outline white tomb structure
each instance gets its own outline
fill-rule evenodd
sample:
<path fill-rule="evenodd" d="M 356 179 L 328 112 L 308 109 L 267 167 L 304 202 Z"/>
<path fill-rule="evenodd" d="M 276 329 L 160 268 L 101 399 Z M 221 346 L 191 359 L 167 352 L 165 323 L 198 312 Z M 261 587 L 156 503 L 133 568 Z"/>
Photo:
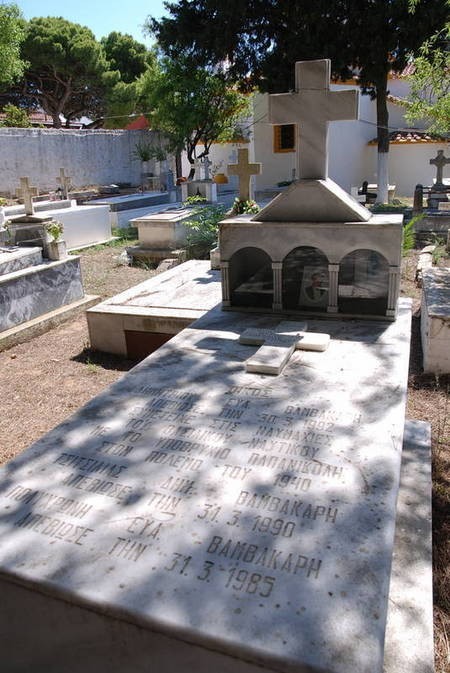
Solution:
<path fill-rule="evenodd" d="M 329 90 L 330 74 L 330 60 L 320 60 L 296 63 L 296 92 L 272 95 L 270 99 L 270 122 L 278 124 L 299 123 L 300 149 L 297 159 L 299 179 L 255 216 L 246 214 L 223 220 L 220 230 L 220 247 L 223 294 L 222 308 L 320 315 L 357 316 L 395 319 L 399 293 L 402 233 L 402 215 L 374 215 L 328 178 L 328 125 L 329 121 L 355 119 L 359 116 L 357 91 L 333 91 Z"/>
<path fill-rule="evenodd" d="M 175 336 L 110 388 L 0 471 L 0 631 L 3 639 L 2 670 L 20 673 L 146 673 L 154 668 L 159 673 L 325 673 L 400 673 L 405 670 L 428 671 L 432 644 L 431 610 L 424 613 L 422 602 L 431 594 L 429 496 L 424 494 L 427 472 L 416 462 L 430 440 L 410 441 L 403 492 L 398 498 L 409 356 L 411 301 L 400 299 L 397 320 L 391 322 L 351 320 L 282 321 L 272 310 L 255 313 L 223 312 L 218 305 Z M 366 211 L 338 194 L 332 182 L 307 178 L 288 194 L 284 212 L 298 212 L 297 191 L 314 183 L 318 212 L 322 203 L 340 213 L 352 212 L 353 242 L 343 234 L 348 251 L 359 250 L 365 239 L 356 237 Z M 305 220 L 270 220 L 270 208 L 284 215 L 278 199 L 256 221 L 236 219 L 236 229 L 248 226 L 261 251 L 276 252 L 278 265 L 285 231 L 298 227 L 297 248 L 308 231 Z M 310 218 L 308 227 L 317 227 L 317 245 L 325 246 L 326 231 L 322 222 Z M 400 502 L 394 569 L 391 573 L 397 503 Z M 136 317 L 149 288 L 133 299 Z M 231 260 L 229 280 L 233 289 L 239 268 Z M 277 233 L 279 250 L 261 232 Z M 205 289 L 212 280 L 198 275 L 193 280 Z M 315 285 L 310 296 L 320 296 L 321 285 Z"/>

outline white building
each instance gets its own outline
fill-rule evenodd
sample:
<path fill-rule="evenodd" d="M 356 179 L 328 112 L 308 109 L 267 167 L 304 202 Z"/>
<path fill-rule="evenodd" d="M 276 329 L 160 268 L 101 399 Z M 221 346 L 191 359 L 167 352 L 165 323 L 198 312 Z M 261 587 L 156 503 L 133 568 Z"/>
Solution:
<path fill-rule="evenodd" d="M 295 175 L 297 134 L 295 125 L 276 126 L 268 122 L 268 94 L 255 94 L 252 118 L 242 121 L 244 140 L 212 146 L 209 157 L 212 162 L 212 173 L 227 173 L 227 164 L 237 162 L 237 148 L 248 147 L 250 160 L 262 163 L 262 173 L 253 178 L 254 191 L 258 193 L 273 189 L 279 183 L 291 181 Z M 398 100 L 407 96 L 408 84 L 406 80 L 398 77 L 392 77 L 389 82 L 390 95 L 388 100 L 389 126 L 391 137 L 389 156 L 389 182 L 396 187 L 395 196 L 413 196 L 415 184 L 431 185 L 436 175 L 436 168 L 428 162 L 436 156 L 439 148 L 448 153 L 449 143 L 442 140 L 438 142 L 425 133 L 425 123 L 417 124 L 416 130 L 409 128 L 404 116 L 404 109 Z M 329 177 L 349 192 L 354 187 L 359 187 L 365 179 L 370 183 L 377 183 L 376 103 L 368 96 L 360 94 L 359 120 L 334 122 L 329 125 Z M 354 88 L 346 84 L 332 84 L 331 89 Z M 183 174 L 188 176 L 189 164 L 184 157 Z M 234 186 L 236 178 L 229 177 L 230 186 Z"/>

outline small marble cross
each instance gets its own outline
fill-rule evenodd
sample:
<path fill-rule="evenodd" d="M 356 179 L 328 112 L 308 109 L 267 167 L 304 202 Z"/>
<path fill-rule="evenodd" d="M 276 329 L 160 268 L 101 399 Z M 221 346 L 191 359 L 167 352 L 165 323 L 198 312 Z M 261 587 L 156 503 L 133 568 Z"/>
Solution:
<path fill-rule="evenodd" d="M 29 177 L 20 177 L 20 187 L 17 191 L 17 195 L 23 200 L 25 209 L 25 214 L 30 216 L 34 215 L 34 208 L 33 204 L 32 197 L 38 195 L 38 191 L 37 187 L 29 185 Z"/>
<path fill-rule="evenodd" d="M 326 179 L 328 175 L 328 123 L 332 121 L 358 119 L 358 92 L 353 90 L 330 91 L 331 64 L 328 59 L 304 61 L 295 63 L 295 92 L 269 95 L 269 121 L 274 124 L 299 124 L 300 146 L 297 150 L 297 174 L 300 179 Z"/>
<path fill-rule="evenodd" d="M 430 159 L 430 165 L 436 165 L 437 169 L 436 179 L 435 182 L 435 186 L 439 186 L 444 187 L 443 180 L 443 170 L 445 165 L 450 163 L 450 159 L 444 156 L 444 150 L 438 150 L 437 155 L 434 159 Z"/>
<path fill-rule="evenodd" d="M 248 156 L 249 152 L 247 148 L 240 148 L 238 151 L 238 164 L 230 164 L 227 166 L 229 175 L 237 175 L 239 180 L 239 199 L 242 201 L 246 201 L 250 200 L 250 181 L 252 175 L 257 175 L 261 173 L 261 163 L 249 163 L 249 158 Z"/>
<path fill-rule="evenodd" d="M 295 350 L 326 351 L 330 341 L 330 336 L 326 334 L 305 332 L 308 324 L 289 321 L 283 321 L 277 326 L 276 330 L 252 328 L 246 330 L 239 336 L 239 343 L 247 345 L 258 345 L 262 346 L 245 363 L 247 372 L 276 375 L 280 374 Z"/>
<path fill-rule="evenodd" d="M 68 195 L 71 184 L 71 177 L 65 175 L 65 171 L 64 168 L 60 168 L 60 173 L 59 177 L 56 178 L 59 183 L 60 183 L 62 190 L 62 195 L 64 199 L 68 199 Z"/>

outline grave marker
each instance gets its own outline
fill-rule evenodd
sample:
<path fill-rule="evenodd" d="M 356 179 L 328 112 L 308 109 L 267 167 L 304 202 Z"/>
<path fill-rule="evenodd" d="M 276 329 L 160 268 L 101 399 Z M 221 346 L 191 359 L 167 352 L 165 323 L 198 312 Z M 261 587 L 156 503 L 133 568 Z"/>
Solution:
<path fill-rule="evenodd" d="M 62 194 L 62 199 L 69 199 L 69 190 L 71 186 L 71 177 L 66 175 L 64 168 L 60 168 L 60 175 L 56 178 L 61 186 Z"/>
<path fill-rule="evenodd" d="M 23 200 L 25 209 L 25 216 L 34 216 L 34 208 L 32 198 L 32 196 L 38 196 L 38 191 L 37 187 L 29 185 L 29 177 L 20 177 L 20 187 L 17 191 L 17 195 Z"/>
<path fill-rule="evenodd" d="M 261 163 L 249 163 L 249 152 L 247 148 L 240 148 L 238 151 L 238 164 L 228 164 L 228 174 L 238 176 L 239 182 L 239 199 L 242 201 L 247 201 L 251 199 L 251 191 L 250 186 L 251 176 L 260 174 L 261 170 Z"/>
<path fill-rule="evenodd" d="M 279 375 L 287 363 L 295 349 L 324 352 L 329 345 L 330 337 L 326 334 L 305 332 L 308 324 L 284 321 L 274 330 L 258 329 L 250 328 L 244 331 L 239 338 L 240 343 L 248 345 L 260 345 L 259 350 L 246 361 L 246 372 Z"/>
<path fill-rule="evenodd" d="M 328 122 L 333 121 L 358 119 L 358 94 L 355 90 L 343 91 L 330 91 L 330 61 L 325 59 L 311 62 L 297 62 L 295 66 L 295 93 L 274 94 L 269 97 L 269 121 L 275 124 L 299 124 L 300 146 L 297 156 L 297 174 L 300 179 L 326 179 L 328 175 L 328 158 L 327 154 L 328 134 Z"/>
<path fill-rule="evenodd" d="M 443 178 L 443 170 L 446 164 L 450 164 L 450 158 L 446 158 L 444 155 L 444 150 L 438 150 L 437 156 L 429 161 L 430 165 L 435 165 L 437 169 L 436 178 L 435 182 L 434 187 L 444 187 Z"/>

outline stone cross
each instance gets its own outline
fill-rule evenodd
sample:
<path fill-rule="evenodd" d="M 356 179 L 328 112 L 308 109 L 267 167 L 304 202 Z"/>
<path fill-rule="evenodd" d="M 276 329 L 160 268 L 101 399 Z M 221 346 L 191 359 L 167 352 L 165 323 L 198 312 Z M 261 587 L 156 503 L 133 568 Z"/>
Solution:
<path fill-rule="evenodd" d="M 212 162 L 209 158 L 207 154 L 203 159 L 204 173 L 204 179 L 209 181 L 210 177 L 210 168 L 212 164 Z"/>
<path fill-rule="evenodd" d="M 299 127 L 299 146 L 297 150 L 297 176 L 301 179 L 326 179 L 328 175 L 328 123 L 332 121 L 358 119 L 358 92 L 354 90 L 331 91 L 329 87 L 331 67 L 328 59 L 297 62 L 295 66 L 295 92 L 269 95 L 269 121 L 273 124 L 288 124 L 297 123 Z"/>
<path fill-rule="evenodd" d="M 62 190 L 62 195 L 64 199 L 68 199 L 68 195 L 71 184 L 71 180 L 70 176 L 66 176 L 65 173 L 64 168 L 60 168 L 60 176 L 56 178 L 59 183 L 60 183 Z"/>
<path fill-rule="evenodd" d="M 442 187 L 444 186 L 443 179 L 443 169 L 446 164 L 450 164 L 450 159 L 444 156 L 444 150 L 438 150 L 437 155 L 434 159 L 430 159 L 430 165 L 436 165 L 437 169 L 436 179 L 435 186 Z"/>
<path fill-rule="evenodd" d="M 239 199 L 242 201 L 246 201 L 250 200 L 250 181 L 252 175 L 257 175 L 261 173 L 261 163 L 249 163 L 249 159 L 248 156 L 249 152 L 247 148 L 240 148 L 238 151 L 238 164 L 230 164 L 227 166 L 229 175 L 237 175 L 239 180 Z"/>
<path fill-rule="evenodd" d="M 32 200 L 32 196 L 38 195 L 38 189 L 34 186 L 29 185 L 29 177 L 20 177 L 20 187 L 17 191 L 17 195 L 23 200 L 25 209 L 25 215 L 34 215 L 34 209 Z"/>
<path fill-rule="evenodd" d="M 246 361 L 246 372 L 279 375 L 295 350 L 325 351 L 330 341 L 330 336 L 322 333 L 306 333 L 307 324 L 289 321 L 282 321 L 275 330 L 250 328 L 244 331 L 239 338 L 239 343 L 247 345 L 261 345 L 258 351 Z"/>

